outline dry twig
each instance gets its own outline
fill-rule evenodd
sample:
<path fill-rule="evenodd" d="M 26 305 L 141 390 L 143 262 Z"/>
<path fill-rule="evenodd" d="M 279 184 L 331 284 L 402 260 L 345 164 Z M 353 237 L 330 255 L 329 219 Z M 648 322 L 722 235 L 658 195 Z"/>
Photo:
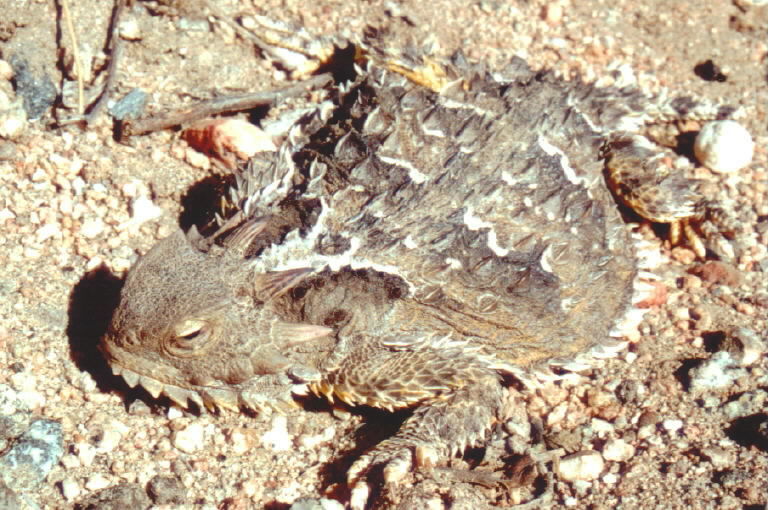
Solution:
<path fill-rule="evenodd" d="M 327 85 L 332 79 L 329 74 L 322 74 L 283 89 L 216 98 L 200 102 L 191 107 L 162 116 L 146 118 L 134 121 L 127 121 L 123 123 L 121 138 L 138 135 L 191 123 L 218 114 L 248 110 L 261 106 L 269 105 L 288 98 L 298 96 L 308 91 L 318 89 Z"/>
<path fill-rule="evenodd" d="M 79 45 L 76 33 L 75 32 L 68 0 L 61 0 L 62 14 L 66 24 L 70 37 L 70 42 L 72 46 L 72 51 L 77 74 L 78 96 L 78 114 L 82 116 L 85 110 L 84 91 L 84 82 L 83 71 L 80 56 Z"/>
<path fill-rule="evenodd" d="M 116 2 L 111 21 L 110 40 L 111 50 L 110 61 L 107 70 L 107 79 L 102 92 L 98 99 L 94 104 L 90 111 L 85 117 L 86 123 L 90 125 L 96 120 L 104 105 L 107 101 L 115 84 L 117 72 L 117 65 L 122 55 L 123 45 L 118 32 L 119 19 L 127 0 L 116 0 Z"/>

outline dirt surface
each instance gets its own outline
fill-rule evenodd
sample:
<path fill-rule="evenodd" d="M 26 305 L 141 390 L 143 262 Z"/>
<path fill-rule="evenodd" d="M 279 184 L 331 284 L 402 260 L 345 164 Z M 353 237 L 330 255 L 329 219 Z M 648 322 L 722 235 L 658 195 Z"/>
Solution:
<path fill-rule="evenodd" d="M 764 413 L 768 384 L 768 363 L 765 358 L 768 309 L 768 174 L 766 170 L 768 87 L 768 7 L 746 2 L 518 1 L 348 2 L 266 1 L 259 6 L 271 16 L 297 22 L 316 34 L 358 33 L 368 24 L 387 25 L 393 15 L 407 15 L 417 39 L 435 38 L 441 56 L 460 48 L 471 58 L 499 68 L 517 54 L 536 68 L 551 68 L 568 79 L 612 81 L 616 71 L 633 72 L 644 91 L 691 95 L 743 107 L 742 122 L 757 143 L 753 163 L 737 175 L 723 176 L 700 167 L 695 170 L 746 224 L 754 243 L 739 247 L 736 260 L 701 263 L 688 248 L 661 248 L 668 259 L 659 269 L 661 297 L 640 326 L 641 339 L 618 357 L 594 368 L 576 385 L 551 385 L 532 398 L 528 410 L 540 418 L 545 446 L 599 461 L 594 479 L 583 471 L 575 482 L 556 475 L 547 508 L 764 508 L 768 491 L 768 416 Z M 143 490 L 151 480 L 153 504 L 170 508 L 287 508 L 298 498 L 327 496 L 345 501 L 344 471 L 361 451 L 392 431 L 397 422 L 382 413 L 334 413 L 314 401 L 281 417 L 189 414 L 130 387 L 109 372 L 95 347 L 120 289 L 120 278 L 138 256 L 179 225 L 194 185 L 210 174 L 209 161 L 192 152 L 171 130 L 133 138 L 126 144 L 115 142 L 112 121 L 106 113 L 87 130 L 75 125 L 57 127 L 56 121 L 75 114 L 60 105 L 77 103 L 61 86 L 73 79 L 71 42 L 61 13 L 53 2 L 4 2 L 0 22 L 0 58 L 17 70 L 21 58 L 33 76 L 47 76 L 58 94 L 56 110 L 45 109 L 40 119 L 23 121 L 23 131 L 0 141 L 0 347 L 0 383 L 13 387 L 37 416 L 62 423 L 64 454 L 40 485 L 21 493 L 21 506 L 32 508 L 84 507 L 101 489 L 135 483 Z M 175 109 L 215 95 L 273 89 L 290 78 L 262 57 L 252 43 L 209 14 L 202 1 L 154 3 L 136 2 L 123 15 L 125 42 L 113 99 L 139 88 L 151 95 L 144 113 Z M 469 468 L 483 471 L 482 449 L 452 461 L 455 472 L 422 473 L 380 494 L 375 507 L 477 508 L 481 505 L 507 505 L 546 492 L 541 476 L 530 488 L 506 490 L 499 484 L 455 474 Z M 112 7 L 109 2 L 81 0 L 71 5 L 88 87 L 103 82 L 108 56 L 103 55 Z M 233 21 L 255 14 L 252 4 L 222 1 L 216 7 Z M 12 73 L 0 72 L 0 111 L 16 96 Z M 143 197 L 164 210 L 161 217 L 137 224 Z M 720 369 L 715 361 L 730 351 L 735 362 Z M 651 240 L 661 232 L 646 226 L 640 229 Z M 0 442 L 0 454 L 14 442 Z M 707 374 L 718 383 L 706 388 Z"/>

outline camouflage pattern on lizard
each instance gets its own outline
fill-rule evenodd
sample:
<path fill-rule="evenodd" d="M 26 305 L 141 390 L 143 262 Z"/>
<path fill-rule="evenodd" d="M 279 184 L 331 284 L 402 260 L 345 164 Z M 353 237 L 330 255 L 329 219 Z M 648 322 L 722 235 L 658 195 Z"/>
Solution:
<path fill-rule="evenodd" d="M 482 442 L 493 427 L 507 419 L 519 393 L 556 373 L 585 367 L 594 357 L 611 356 L 634 334 L 644 311 L 633 305 L 647 297 L 655 255 L 622 219 L 615 198 L 649 220 L 673 224 L 691 243 L 701 243 L 696 222 L 710 218 L 711 204 L 696 192 L 696 181 L 658 172 L 660 148 L 644 136 L 647 124 L 704 115 L 719 117 L 728 112 L 688 101 L 648 99 L 634 89 L 602 88 L 532 70 L 520 59 L 494 74 L 461 58 L 437 63 L 418 51 L 384 52 L 371 39 L 357 46 L 357 76 L 328 90 L 331 98 L 298 119 L 277 151 L 257 156 L 238 176 L 229 200 L 236 212 L 211 232 L 179 231 L 156 245 L 130 271 L 102 349 L 113 370 L 131 385 L 141 385 L 156 397 L 163 394 L 182 406 L 259 410 L 284 405 L 307 390 L 328 400 L 391 410 L 414 409 L 398 433 L 360 457 L 349 470 L 353 507 L 364 506 L 373 474 L 379 470 L 387 482 L 397 481 L 413 467 L 427 465 Z"/>

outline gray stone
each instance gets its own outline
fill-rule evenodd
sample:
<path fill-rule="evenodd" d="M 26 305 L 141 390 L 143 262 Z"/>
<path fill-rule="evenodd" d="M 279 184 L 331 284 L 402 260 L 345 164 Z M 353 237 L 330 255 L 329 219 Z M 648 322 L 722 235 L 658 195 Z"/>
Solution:
<path fill-rule="evenodd" d="M 763 410 L 768 400 L 768 393 L 763 390 L 754 390 L 756 391 L 747 392 L 743 394 L 736 400 L 727 403 L 722 406 L 724 413 L 728 419 L 734 419 L 743 417 L 760 412 Z"/>
<path fill-rule="evenodd" d="M 728 351 L 721 351 L 716 353 L 708 360 L 691 370 L 690 375 L 690 387 L 693 392 L 697 393 L 715 390 L 722 390 L 727 388 L 733 384 L 735 380 L 747 374 L 746 370 L 739 367 L 739 363 Z"/>
<path fill-rule="evenodd" d="M 17 95 L 23 97 L 24 108 L 30 120 L 36 120 L 43 116 L 47 110 L 51 107 L 55 100 L 57 95 L 57 90 L 50 78 L 44 71 L 35 72 L 31 67 L 27 60 L 18 54 L 12 56 L 9 62 L 14 70 L 14 78 Z"/>
<path fill-rule="evenodd" d="M 183 504 L 186 500 L 186 489 L 178 478 L 166 476 L 157 475 L 150 480 L 147 487 L 147 491 L 154 504 L 158 505 L 179 504 Z"/>
<path fill-rule="evenodd" d="M 7 485 L 17 491 L 26 491 L 35 489 L 38 484 L 43 481 L 58 462 L 64 452 L 62 430 L 60 422 L 42 419 L 34 421 L 29 428 L 0 459 L 0 475 Z"/>
<path fill-rule="evenodd" d="M 0 451 L 5 450 L 2 446 L 2 442 L 21 436 L 28 428 L 32 416 L 30 411 L 28 410 L 16 391 L 10 387 L 4 384 L 0 384 Z"/>
<path fill-rule="evenodd" d="M 110 109 L 110 113 L 116 120 L 123 120 L 136 119 L 140 117 L 148 99 L 148 94 L 140 89 L 135 88 L 114 104 Z"/>
<path fill-rule="evenodd" d="M 92 494 L 85 498 L 75 506 L 75 510 L 123 510 L 127 509 L 136 510 L 143 510 L 150 507 L 152 503 L 148 496 L 139 484 L 124 484 L 106 488 Z"/>

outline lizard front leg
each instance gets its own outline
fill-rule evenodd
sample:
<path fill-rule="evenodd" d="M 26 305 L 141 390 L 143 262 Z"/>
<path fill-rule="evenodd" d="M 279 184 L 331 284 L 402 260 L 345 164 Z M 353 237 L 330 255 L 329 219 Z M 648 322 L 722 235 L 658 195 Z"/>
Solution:
<path fill-rule="evenodd" d="M 354 462 L 348 473 L 348 483 L 352 491 L 352 508 L 364 508 L 370 490 L 367 479 L 379 469 L 385 483 L 398 482 L 413 468 L 433 465 L 440 459 L 482 442 L 493 425 L 505 419 L 509 403 L 501 376 L 494 367 L 495 359 L 483 355 L 463 342 L 423 335 L 401 336 L 396 339 L 376 339 L 360 335 L 342 342 L 337 355 L 322 381 L 312 386 L 315 392 L 332 400 L 336 398 L 352 405 L 364 405 L 391 410 L 415 407 L 413 415 L 407 419 L 396 435 L 380 443 Z"/>

